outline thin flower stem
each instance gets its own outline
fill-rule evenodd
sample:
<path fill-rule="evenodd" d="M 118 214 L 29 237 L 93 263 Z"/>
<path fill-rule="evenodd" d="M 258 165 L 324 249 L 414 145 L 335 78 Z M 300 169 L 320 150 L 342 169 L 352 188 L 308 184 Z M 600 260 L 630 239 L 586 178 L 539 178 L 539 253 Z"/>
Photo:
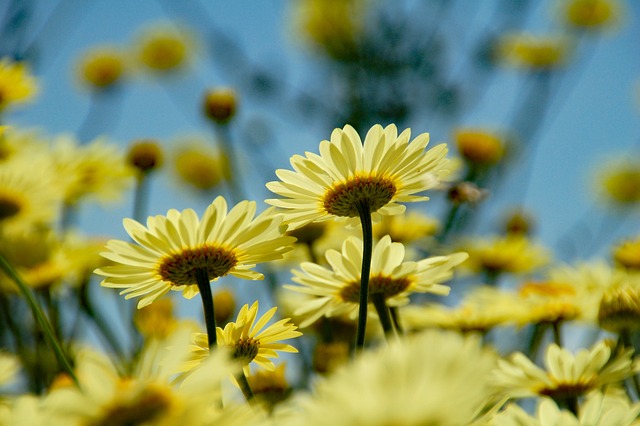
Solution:
<path fill-rule="evenodd" d="M 383 295 L 380 293 L 371 294 L 371 299 L 376 310 L 378 314 L 385 336 L 388 340 L 394 333 L 393 325 L 389 313 L 389 309 L 387 305 Z"/>
<path fill-rule="evenodd" d="M 254 398 L 254 395 L 246 376 L 243 371 L 241 371 L 237 374 L 236 379 L 239 385 L 246 400 L 249 402 Z"/>
<path fill-rule="evenodd" d="M 224 155 L 227 157 L 229 170 L 229 176 L 224 180 L 227 182 L 233 201 L 237 203 L 246 198 L 242 187 L 239 182 L 240 171 L 237 153 L 230 139 L 228 124 L 216 124 L 215 129 L 215 135 Z"/>
<path fill-rule="evenodd" d="M 630 331 L 626 328 L 622 328 L 619 333 L 618 345 L 616 346 L 616 350 L 621 349 L 617 347 L 621 344 L 623 347 L 630 348 L 634 348 L 631 338 Z M 634 373 L 631 377 L 635 392 L 637 397 L 640 398 L 640 382 L 638 378 L 637 374 Z"/>
<path fill-rule="evenodd" d="M 139 222 L 143 223 L 144 218 L 147 214 L 148 203 L 149 197 L 149 181 L 147 173 L 142 173 L 137 177 L 135 190 L 134 194 L 133 215 L 133 219 Z"/>
<path fill-rule="evenodd" d="M 211 349 L 217 347 L 217 335 L 212 292 L 207 270 L 203 268 L 199 268 L 195 270 L 196 274 L 197 284 L 199 290 L 203 305 L 206 329 L 207 331 L 209 348 Z"/>
<path fill-rule="evenodd" d="M 59 342 L 56 337 L 51 325 L 45 315 L 35 298 L 33 294 L 21 278 L 1 253 L 0 255 L 0 266 L 4 271 L 16 284 L 29 306 L 45 337 L 55 354 L 62 369 L 78 384 L 78 381 L 73 371 L 73 369 Z"/>
<path fill-rule="evenodd" d="M 399 312 L 398 307 L 389 307 L 389 310 L 394 327 L 396 331 L 399 335 L 404 335 L 405 333 L 403 328 L 402 325 Z"/>
<path fill-rule="evenodd" d="M 552 323 L 552 328 L 554 340 L 555 344 L 559 346 L 560 347 L 562 347 L 562 342 L 561 327 L 561 323 L 560 321 L 556 321 Z"/>
<path fill-rule="evenodd" d="M 361 220 L 363 236 L 363 254 L 361 274 L 361 281 L 359 299 L 359 312 L 356 336 L 356 350 L 362 349 L 364 345 L 367 318 L 368 298 L 368 293 L 372 253 L 373 238 L 372 227 L 371 213 L 368 200 L 362 200 L 356 204 L 357 209 Z"/>

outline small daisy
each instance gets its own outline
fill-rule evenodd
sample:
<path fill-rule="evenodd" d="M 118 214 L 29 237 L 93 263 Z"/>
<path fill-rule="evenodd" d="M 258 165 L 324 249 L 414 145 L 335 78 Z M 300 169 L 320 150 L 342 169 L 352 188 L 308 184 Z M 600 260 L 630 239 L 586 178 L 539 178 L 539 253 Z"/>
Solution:
<path fill-rule="evenodd" d="M 16 63 L 12 62 L 7 58 L 2 58 L 0 61 L 0 112 L 13 105 L 28 102 L 37 94 L 38 90 L 36 79 L 30 74 L 28 66 L 24 63 L 20 62 Z"/>
<path fill-rule="evenodd" d="M 330 317 L 347 313 L 355 318 L 359 301 L 360 281 L 360 266 L 363 254 L 361 240 L 356 237 L 350 237 L 343 243 L 342 252 L 334 250 L 327 251 L 326 257 L 331 269 L 309 262 L 301 263 L 301 270 L 293 270 L 293 280 L 301 286 L 288 285 L 284 288 L 317 297 L 296 310 L 295 315 L 304 315 L 306 319 L 300 326 L 304 327 L 310 325 L 322 316 Z M 369 283 L 369 302 L 377 294 L 381 295 L 388 306 L 400 306 L 408 303 L 408 294 L 413 293 L 432 293 L 442 295 L 448 294 L 450 289 L 441 283 L 451 278 L 453 274 L 452 268 L 461 263 L 467 258 L 466 253 L 456 253 L 451 255 L 432 257 L 415 262 L 404 262 L 405 248 L 401 243 L 392 242 L 388 234 L 375 245 L 372 257 L 372 267 Z"/>
<path fill-rule="evenodd" d="M 548 347 L 544 362 L 547 370 L 541 369 L 522 353 L 516 353 L 507 360 L 500 360 L 498 368 L 494 375 L 494 382 L 498 391 L 508 397 L 515 398 L 538 396 L 548 396 L 559 402 L 566 403 L 593 390 L 600 389 L 604 386 L 619 383 L 631 376 L 638 370 L 640 366 L 632 360 L 633 349 L 624 350 L 617 353 L 612 353 L 612 348 L 607 342 L 601 341 L 589 350 L 583 348 L 575 355 L 553 343 Z"/>
<path fill-rule="evenodd" d="M 360 205 L 366 205 L 376 222 L 383 215 L 403 214 L 405 207 L 397 203 L 424 201 L 429 199 L 416 194 L 435 187 L 441 178 L 447 174 L 446 145 L 442 144 L 428 151 L 424 151 L 429 141 L 429 135 L 425 132 L 409 142 L 411 134 L 409 128 L 398 135 L 396 125 L 390 125 L 385 128 L 376 124 L 368 132 L 363 143 L 354 128 L 348 125 L 341 129 L 334 129 L 330 141 L 321 141 L 319 149 L 320 155 L 308 152 L 305 156 L 295 155 L 290 161 L 294 171 L 280 169 L 275 172 L 282 181 L 266 183 L 269 190 L 286 198 L 265 200 L 270 204 L 286 209 L 285 220 L 292 230 L 314 221 L 327 220 L 331 218 L 358 218 Z"/>
<path fill-rule="evenodd" d="M 126 298 L 141 297 L 137 308 L 144 307 L 171 290 L 182 291 L 184 296 L 190 299 L 198 293 L 197 276 L 198 271 L 204 271 L 209 282 L 230 274 L 240 278 L 252 280 L 263 279 L 263 274 L 252 270 L 256 264 L 282 258 L 283 254 L 290 250 L 295 238 L 284 235 L 281 225 L 282 216 L 273 214 L 273 209 L 269 209 L 254 218 L 256 211 L 256 202 L 242 201 L 227 212 L 227 203 L 223 197 L 217 197 L 206 210 L 200 221 L 192 208 L 181 211 L 171 209 L 166 216 L 159 215 L 147 218 L 147 227 L 131 219 L 124 219 L 124 227 L 135 243 L 116 240 L 109 241 L 102 255 L 116 264 L 96 269 L 96 273 L 105 277 L 101 285 L 121 289 Z"/>
<path fill-rule="evenodd" d="M 245 374 L 249 375 L 249 365 L 253 363 L 269 371 L 275 371 L 275 366 L 270 358 L 278 358 L 278 352 L 285 352 L 298 353 L 297 349 L 289 344 L 281 343 L 281 341 L 301 336 L 302 332 L 296 331 L 298 327 L 289 322 L 289 318 L 282 319 L 264 328 L 273 317 L 278 308 L 274 307 L 256 320 L 259 305 L 257 301 L 250 306 L 246 304 L 242 307 L 235 322 L 228 323 L 224 328 L 217 327 L 217 337 L 219 346 L 225 346 L 231 349 L 232 356 L 242 364 Z M 206 334 L 199 333 L 194 335 L 192 349 L 193 360 L 191 366 L 195 366 L 204 359 L 209 352 Z"/>

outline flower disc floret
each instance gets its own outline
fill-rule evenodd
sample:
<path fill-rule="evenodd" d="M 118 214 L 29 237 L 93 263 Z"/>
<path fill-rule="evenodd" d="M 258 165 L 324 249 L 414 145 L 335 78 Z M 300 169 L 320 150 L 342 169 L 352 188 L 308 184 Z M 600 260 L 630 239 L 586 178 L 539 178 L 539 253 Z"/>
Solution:
<path fill-rule="evenodd" d="M 328 190 L 325 195 L 323 202 L 325 210 L 330 214 L 337 216 L 348 217 L 359 217 L 358 206 L 360 204 L 367 203 L 370 212 L 375 212 L 390 202 L 393 198 L 396 192 L 396 186 L 389 180 L 373 176 L 363 177 L 357 176 L 346 182 L 336 185 Z"/>
<path fill-rule="evenodd" d="M 209 280 L 213 280 L 228 274 L 231 269 L 237 264 L 237 258 L 233 252 L 216 246 L 202 245 L 204 246 L 184 250 L 180 253 L 175 253 L 168 256 L 161 260 L 158 268 L 158 272 L 162 279 L 178 286 L 191 284 L 197 281 L 196 272 L 199 269 L 206 269 Z"/>

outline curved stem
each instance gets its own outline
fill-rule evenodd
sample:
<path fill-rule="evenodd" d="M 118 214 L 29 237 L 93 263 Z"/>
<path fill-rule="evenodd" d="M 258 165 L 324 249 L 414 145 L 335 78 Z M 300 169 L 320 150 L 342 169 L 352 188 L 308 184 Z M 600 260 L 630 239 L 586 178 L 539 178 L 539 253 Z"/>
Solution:
<path fill-rule="evenodd" d="M 367 318 L 368 298 L 368 291 L 371 263 L 373 239 L 371 214 L 368 200 L 361 200 L 356 206 L 361 220 L 363 236 L 363 253 L 361 275 L 361 281 L 359 299 L 359 312 L 356 336 L 356 350 L 362 349 L 364 345 Z"/>
<path fill-rule="evenodd" d="M 236 379 L 245 398 L 249 403 L 254 397 L 254 395 L 250 385 L 246 376 L 243 371 L 241 371 L 237 374 Z"/>
<path fill-rule="evenodd" d="M 379 317 L 381 325 L 384 331 L 385 337 L 388 340 L 390 336 L 394 334 L 394 330 L 389 313 L 389 309 L 386 304 L 384 297 L 381 293 L 375 293 L 371 295 L 371 299 Z"/>
<path fill-rule="evenodd" d="M 194 272 L 196 273 L 197 285 L 199 290 L 203 305 L 206 329 L 207 331 L 209 348 L 211 349 L 217 346 L 217 337 L 213 298 L 207 270 L 203 268 L 199 268 Z"/>
<path fill-rule="evenodd" d="M 56 337 L 52 327 L 31 291 L 2 254 L 0 254 L 0 266 L 4 271 L 16 284 L 30 308 L 44 335 L 51 348 L 54 352 L 62 369 L 78 384 L 78 381 L 71 365 L 59 342 Z"/>

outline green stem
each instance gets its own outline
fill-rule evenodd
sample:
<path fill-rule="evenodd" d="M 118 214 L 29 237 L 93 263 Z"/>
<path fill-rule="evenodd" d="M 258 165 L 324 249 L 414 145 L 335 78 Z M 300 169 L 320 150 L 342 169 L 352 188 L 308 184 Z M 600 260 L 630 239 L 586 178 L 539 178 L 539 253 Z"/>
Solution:
<path fill-rule="evenodd" d="M 229 136 L 229 129 L 227 124 L 216 124 L 215 129 L 215 133 L 223 153 L 227 158 L 229 170 L 228 171 L 229 175 L 226 181 L 233 200 L 237 203 L 246 198 L 243 190 L 239 183 L 240 169 L 238 165 L 238 160 L 237 155 Z"/>
<path fill-rule="evenodd" d="M 133 219 L 139 222 L 143 222 L 144 218 L 146 215 L 148 203 L 149 195 L 149 181 L 147 173 L 141 173 L 136 180 L 136 186 L 134 194 L 133 215 Z"/>
<path fill-rule="evenodd" d="M 359 312 L 356 336 L 356 350 L 361 350 L 364 346 L 365 336 L 367 316 L 368 301 L 369 297 L 368 293 L 372 253 L 373 239 L 371 213 L 368 200 L 364 199 L 356 204 L 362 226 L 363 238 L 363 254 L 361 274 L 361 281 L 359 299 Z"/>
<path fill-rule="evenodd" d="M 627 328 L 620 329 L 618 343 L 622 343 L 622 346 L 628 348 L 634 348 L 633 344 L 632 344 L 630 332 Z M 637 397 L 640 398 L 640 382 L 637 375 L 634 373 L 631 377 L 635 392 Z M 621 349 L 616 346 L 616 351 Z M 615 357 L 612 353 L 611 358 Z"/>
<path fill-rule="evenodd" d="M 209 348 L 211 349 L 217 346 L 217 329 L 216 325 L 212 292 L 207 270 L 204 268 L 197 268 L 195 272 L 196 276 L 197 284 L 199 290 L 203 305 L 206 329 L 207 331 Z"/>
<path fill-rule="evenodd" d="M 236 379 L 245 398 L 249 403 L 254 397 L 254 395 L 250 385 L 246 376 L 243 371 L 241 371 L 236 375 Z"/>
<path fill-rule="evenodd" d="M 538 354 L 546 329 L 546 325 L 542 323 L 534 324 L 530 339 L 527 346 L 526 352 L 528 356 L 531 360 L 535 360 L 537 358 Z"/>
<path fill-rule="evenodd" d="M 389 309 L 394 327 L 396 331 L 399 335 L 404 335 L 405 333 L 401 323 L 399 311 L 398 307 L 389 307 Z"/>
<path fill-rule="evenodd" d="M 70 363 L 55 335 L 51 325 L 37 302 L 33 294 L 17 273 L 2 254 L 0 254 L 0 266 L 4 271 L 16 284 L 30 308 L 35 318 L 42 330 L 47 341 L 54 352 L 62 369 L 66 371 L 77 385 L 78 382 Z"/>
<path fill-rule="evenodd" d="M 562 342 L 561 327 L 561 323 L 560 321 L 556 321 L 551 324 L 552 326 L 553 335 L 555 344 L 559 346 L 560 347 L 562 347 Z"/>
<path fill-rule="evenodd" d="M 386 304 L 384 297 L 381 293 L 373 293 L 370 297 L 377 312 L 383 329 L 385 334 L 385 336 L 388 340 L 390 336 L 394 334 L 394 330 L 389 313 L 389 309 Z"/>

